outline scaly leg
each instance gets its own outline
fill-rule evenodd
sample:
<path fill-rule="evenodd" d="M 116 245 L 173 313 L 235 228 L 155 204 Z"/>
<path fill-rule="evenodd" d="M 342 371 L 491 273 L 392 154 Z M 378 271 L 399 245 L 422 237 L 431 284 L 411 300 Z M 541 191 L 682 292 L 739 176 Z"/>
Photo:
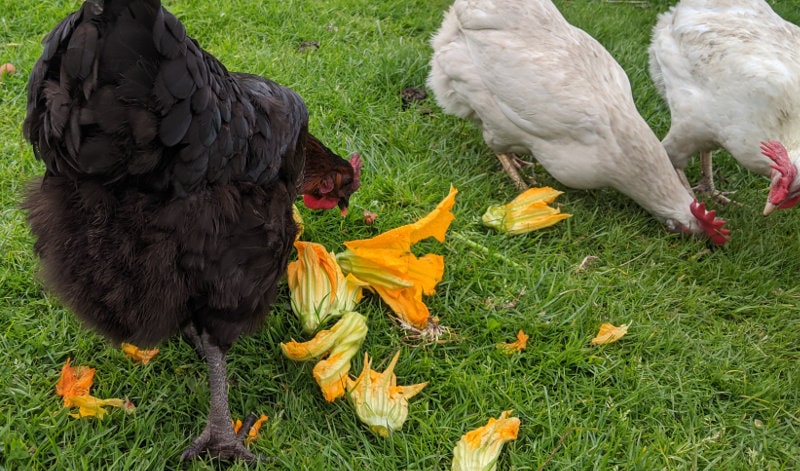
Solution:
<path fill-rule="evenodd" d="M 534 164 L 520 159 L 515 154 L 511 153 L 506 154 L 498 152 L 497 157 L 500 162 L 503 169 L 509 176 L 517 188 L 521 191 L 527 190 L 532 185 L 536 185 L 535 177 L 531 179 L 530 183 L 526 183 L 519 171 L 524 166 L 530 166 Z"/>
<path fill-rule="evenodd" d="M 255 461 L 261 459 L 246 448 L 241 439 L 233 430 L 228 401 L 226 354 L 221 348 L 210 341 L 208 334 L 203 333 L 199 336 L 209 369 L 210 405 L 206 426 L 204 430 L 182 454 L 182 460 L 192 459 L 205 452 L 213 457 L 224 460 L 237 459 L 247 461 Z"/>
<path fill-rule="evenodd" d="M 700 194 L 706 194 L 719 203 L 724 204 L 728 204 L 732 201 L 724 195 L 735 193 L 733 192 L 721 192 L 716 189 L 713 180 L 712 152 L 704 152 L 700 154 L 701 168 L 701 177 L 698 183 L 694 188 L 695 191 Z"/>

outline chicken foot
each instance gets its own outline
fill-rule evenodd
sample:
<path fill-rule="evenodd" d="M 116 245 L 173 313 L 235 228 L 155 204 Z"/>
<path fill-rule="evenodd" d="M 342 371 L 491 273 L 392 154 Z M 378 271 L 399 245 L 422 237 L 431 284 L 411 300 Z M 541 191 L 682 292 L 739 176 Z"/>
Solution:
<path fill-rule="evenodd" d="M 203 431 L 184 452 L 181 457 L 184 460 L 189 460 L 197 457 L 204 452 L 215 458 L 226 460 L 258 461 L 263 459 L 248 450 L 243 443 L 243 439 L 250 427 L 242 427 L 239 435 L 234 432 L 229 408 L 228 397 L 226 353 L 223 349 L 211 342 L 207 332 L 198 336 L 203 354 L 207 360 L 209 372 L 210 404 L 206 427 Z"/>
<path fill-rule="evenodd" d="M 526 190 L 531 186 L 538 185 L 534 177 L 533 177 L 526 183 L 519 171 L 525 166 L 532 166 L 535 164 L 518 158 L 514 153 L 497 153 L 496 155 L 502 167 L 514 183 L 518 190 L 522 191 Z"/>

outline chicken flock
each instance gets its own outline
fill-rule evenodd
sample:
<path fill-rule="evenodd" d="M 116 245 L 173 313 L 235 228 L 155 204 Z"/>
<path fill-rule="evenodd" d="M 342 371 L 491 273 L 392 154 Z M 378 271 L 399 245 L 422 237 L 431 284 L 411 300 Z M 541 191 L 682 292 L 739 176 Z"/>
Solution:
<path fill-rule="evenodd" d="M 300 193 L 309 209 L 347 209 L 350 197 L 361 186 L 361 156 L 343 159 L 308 132 L 309 113 L 301 97 L 290 89 L 257 75 L 230 72 L 188 35 L 180 21 L 155 0 L 86 0 L 79 10 L 66 17 L 43 40 L 43 52 L 30 74 L 24 134 L 47 171 L 31 185 L 24 201 L 45 285 L 83 321 L 113 340 L 150 346 L 174 335 L 185 334 L 208 364 L 211 399 L 206 427 L 182 455 L 187 460 L 204 453 L 224 459 L 257 459 L 232 431 L 227 395 L 226 353 L 239 336 L 254 331 L 267 314 L 284 275 L 297 230 L 291 206 Z M 749 170 L 771 177 L 766 213 L 794 206 L 800 197 L 797 161 L 800 156 L 800 29 L 778 17 L 763 0 L 684 0 L 659 17 L 649 52 L 651 77 L 670 108 L 673 124 L 662 143 L 637 111 L 626 73 L 596 39 L 568 23 L 550 0 L 455 0 L 434 38 L 428 86 L 445 112 L 473 121 L 519 187 L 525 185 L 518 173 L 519 154 L 531 154 L 560 184 L 577 189 L 613 187 L 638 203 L 672 231 L 699 235 L 723 245 L 730 235 L 720 219 L 695 198 L 694 191 L 723 197 L 713 186 L 710 151 L 722 146 Z M 692 189 L 683 171 L 689 159 L 702 152 L 703 182 Z"/>

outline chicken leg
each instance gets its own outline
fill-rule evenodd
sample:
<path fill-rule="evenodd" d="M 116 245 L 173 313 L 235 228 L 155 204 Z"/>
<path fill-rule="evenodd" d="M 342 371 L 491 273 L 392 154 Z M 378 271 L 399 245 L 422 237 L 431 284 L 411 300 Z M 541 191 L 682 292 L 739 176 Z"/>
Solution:
<path fill-rule="evenodd" d="M 241 438 L 233 430 L 228 401 L 226 351 L 211 341 L 208 334 L 204 332 L 199 335 L 200 346 L 208 364 L 209 373 L 210 405 L 206 426 L 204 430 L 183 453 L 181 459 L 190 460 L 205 452 L 218 459 L 227 460 L 237 459 L 245 461 L 256 461 L 262 459 L 248 450 L 244 445 Z"/>
<path fill-rule="evenodd" d="M 713 180 L 712 152 L 704 152 L 700 154 L 701 170 L 701 176 L 697 185 L 693 189 L 696 193 L 709 195 L 714 200 L 721 204 L 730 204 L 732 200 L 725 195 L 735 193 L 733 192 L 722 192 L 716 189 Z"/>
<path fill-rule="evenodd" d="M 518 171 L 524 166 L 530 166 L 535 165 L 531 162 L 525 161 L 519 158 L 514 153 L 496 153 L 497 157 L 500 162 L 503 169 L 509 176 L 517 188 L 521 191 L 527 190 L 531 186 L 537 185 L 535 178 L 531 178 L 527 184 Z"/>

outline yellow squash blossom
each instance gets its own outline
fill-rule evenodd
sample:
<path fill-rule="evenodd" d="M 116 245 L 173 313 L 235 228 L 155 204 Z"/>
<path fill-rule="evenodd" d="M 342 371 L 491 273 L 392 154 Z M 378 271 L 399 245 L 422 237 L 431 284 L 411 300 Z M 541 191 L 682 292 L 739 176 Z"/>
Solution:
<path fill-rule="evenodd" d="M 527 345 L 527 341 L 529 337 L 523 330 L 519 330 L 517 334 L 517 340 L 513 342 L 509 343 L 498 343 L 497 348 L 502 350 L 505 353 L 511 354 L 525 349 Z"/>
<path fill-rule="evenodd" d="M 316 243 L 298 241 L 294 244 L 298 253 L 298 260 L 291 262 L 288 266 L 288 283 L 291 294 L 291 302 L 293 310 L 300 319 L 304 333 L 311 334 L 328 318 L 353 310 L 362 297 L 362 288 L 364 284 L 351 275 L 344 276 L 335 256 L 321 245 Z"/>
<path fill-rule="evenodd" d="M 99 399 L 89 395 L 83 396 L 76 396 L 72 398 L 72 405 L 80 408 L 79 412 L 69 414 L 73 418 L 92 417 L 96 417 L 101 420 L 108 412 L 104 407 L 119 407 L 129 413 L 135 410 L 134 404 L 129 399 L 119 399 L 115 398 L 109 399 Z"/>
<path fill-rule="evenodd" d="M 528 189 L 506 205 L 490 206 L 482 217 L 484 225 L 491 227 L 498 231 L 513 235 L 519 234 L 550 226 L 562 220 L 572 216 L 549 206 L 562 192 L 549 187 L 540 187 Z"/>
<path fill-rule="evenodd" d="M 347 384 L 348 398 L 360 420 L 369 426 L 370 430 L 379 435 L 385 437 L 392 432 L 401 428 L 408 415 L 408 400 L 420 392 L 428 383 L 421 383 L 410 386 L 397 386 L 394 370 L 400 354 L 398 350 L 384 372 L 379 373 L 370 369 L 370 362 L 368 354 L 365 354 L 363 370 L 360 376 L 355 380 L 348 378 Z"/>
<path fill-rule="evenodd" d="M 279 344 L 283 352 L 288 358 L 297 361 L 307 361 L 327 355 L 325 359 L 317 363 L 313 369 L 313 374 L 322 391 L 324 397 L 329 403 L 344 395 L 345 386 L 350 368 L 350 361 L 363 343 L 367 333 L 366 317 L 356 312 L 346 312 L 341 318 L 330 330 L 320 331 L 312 340 L 305 342 L 298 342 L 292 341 Z"/>
<path fill-rule="evenodd" d="M 628 332 L 629 325 L 623 324 L 617 327 L 610 323 L 603 323 L 600 327 L 598 334 L 589 342 L 593 345 L 602 345 L 615 342 L 624 336 Z"/>
<path fill-rule="evenodd" d="M 151 349 L 140 349 L 133 344 L 125 343 L 123 342 L 121 346 L 123 353 L 132 360 L 145 365 L 149 363 L 159 352 L 159 348 Z"/>
<path fill-rule="evenodd" d="M 452 187 L 449 194 L 433 211 L 415 223 L 393 229 L 370 239 L 345 242 L 346 250 L 336 256 L 342 269 L 369 285 L 390 307 L 402 321 L 419 329 L 427 327 L 430 315 L 428 308 L 422 301 L 422 296 L 433 294 L 444 273 L 444 259 L 441 255 L 429 254 L 417 258 L 411 251 L 411 246 L 423 239 L 432 237 L 440 242 L 444 242 L 446 232 L 454 218 L 451 211 L 458 191 Z"/>
<path fill-rule="evenodd" d="M 72 359 L 68 358 L 65 364 L 62 368 L 61 375 L 56 385 L 56 394 L 63 397 L 64 407 L 68 407 L 72 406 L 72 398 L 79 396 L 88 396 L 94 377 L 95 369 L 87 366 L 80 366 L 74 367 L 70 365 Z"/>
<path fill-rule="evenodd" d="M 248 431 L 247 436 L 244 440 L 244 444 L 251 444 L 258 438 L 258 434 L 264 422 L 268 420 L 268 415 L 261 414 L 261 415 L 250 427 Z M 234 433 L 238 434 L 243 424 L 242 420 L 237 419 L 233 424 Z"/>
<path fill-rule="evenodd" d="M 469 432 L 463 436 L 454 449 L 454 457 L 452 465 L 452 471 L 495 471 L 498 458 L 504 444 L 517 438 L 520 422 L 518 418 L 509 416 L 513 412 L 509 410 L 503 412 L 498 419 L 490 418 L 487 424 Z"/>

